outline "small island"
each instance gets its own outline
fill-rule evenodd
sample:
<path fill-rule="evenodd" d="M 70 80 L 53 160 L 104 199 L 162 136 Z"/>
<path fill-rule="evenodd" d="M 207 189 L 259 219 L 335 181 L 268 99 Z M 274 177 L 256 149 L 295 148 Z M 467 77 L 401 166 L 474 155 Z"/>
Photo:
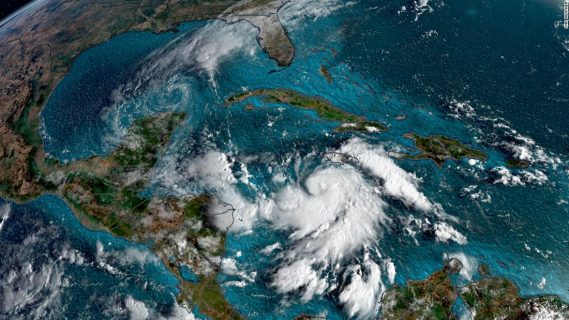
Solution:
<path fill-rule="evenodd" d="M 407 158 L 414 159 L 428 159 L 433 160 L 440 168 L 448 159 L 459 160 L 466 157 L 471 159 L 486 160 L 487 156 L 482 151 L 471 148 L 463 144 L 459 141 L 442 135 L 433 135 L 424 137 L 414 133 L 407 133 L 403 137 L 413 140 L 416 146 L 421 152 L 416 155 L 408 155 Z"/>
<path fill-rule="evenodd" d="M 326 66 L 325 65 L 321 65 L 319 70 L 321 75 L 326 79 L 328 83 L 332 83 L 333 82 L 333 78 L 330 72 Z"/>
<path fill-rule="evenodd" d="M 294 90 L 288 89 L 259 89 L 257 90 L 247 91 L 231 96 L 226 99 L 226 105 L 229 106 L 246 100 L 253 97 L 261 97 L 265 103 L 280 103 L 289 105 L 294 107 L 311 110 L 315 111 L 320 118 L 341 123 L 341 125 L 335 130 L 338 132 L 354 131 L 369 132 L 379 132 L 389 130 L 386 126 L 377 122 L 367 120 L 365 117 L 352 114 L 341 109 L 330 102 L 320 97 L 307 96 Z"/>
<path fill-rule="evenodd" d="M 508 167 L 520 169 L 525 169 L 529 167 L 530 166 L 530 162 L 526 160 L 517 159 L 513 158 L 510 158 L 506 160 L 506 163 Z"/>
<path fill-rule="evenodd" d="M 486 265 L 479 265 L 479 272 L 482 279 L 463 286 L 457 286 L 452 283 L 451 275 L 458 273 L 463 267 L 461 262 L 456 259 L 447 260 L 442 269 L 435 272 L 426 279 L 417 281 L 411 279 L 404 287 L 396 286 L 386 292 L 382 299 L 382 318 L 388 320 L 415 319 L 459 319 L 452 311 L 452 307 L 460 298 L 467 307 L 475 320 L 506 319 L 529 319 L 540 314 L 551 314 L 558 315 L 557 319 L 569 319 L 569 305 L 555 296 L 541 296 L 525 298 L 520 296 L 518 288 L 507 278 L 491 276 Z"/>

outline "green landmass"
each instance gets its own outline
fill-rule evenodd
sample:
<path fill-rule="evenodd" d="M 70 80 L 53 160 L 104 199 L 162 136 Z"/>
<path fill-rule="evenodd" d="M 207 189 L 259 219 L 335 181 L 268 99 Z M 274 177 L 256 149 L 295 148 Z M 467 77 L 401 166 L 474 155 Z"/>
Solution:
<path fill-rule="evenodd" d="M 150 248 L 160 257 L 168 268 L 180 280 L 181 291 L 179 299 L 185 303 L 194 304 L 212 319 L 239 319 L 240 315 L 225 301 L 220 287 L 215 280 L 219 268 L 218 263 L 224 254 L 225 242 L 225 234 L 208 223 L 208 210 L 213 198 L 207 194 L 185 199 L 142 195 L 151 170 L 164 151 L 175 129 L 185 118 L 184 113 L 164 113 L 159 115 L 137 120 L 131 127 L 119 146 L 107 157 L 95 157 L 63 165 L 48 157 L 40 163 L 33 163 L 35 178 L 43 191 L 56 194 L 65 200 L 83 224 L 93 229 L 105 230 L 116 236 L 143 243 L 150 244 Z M 188 266 L 199 276 L 200 282 L 192 283 L 183 278 L 180 271 L 181 266 Z"/>
<path fill-rule="evenodd" d="M 182 287 L 182 292 L 189 292 L 191 298 L 196 304 L 201 312 L 208 315 L 214 319 L 243 319 L 240 315 L 236 313 L 226 300 L 222 292 L 220 287 L 217 283 L 214 276 L 209 276 L 207 277 L 201 276 L 198 283 L 192 283 L 186 282 Z"/>
<path fill-rule="evenodd" d="M 438 166 L 442 166 L 448 159 L 459 160 L 466 157 L 469 158 L 481 160 L 485 160 L 487 156 L 484 152 L 469 147 L 463 144 L 458 140 L 450 138 L 445 136 L 439 135 L 428 136 L 424 137 L 414 133 L 408 133 L 403 136 L 410 139 L 414 140 L 415 146 L 422 152 L 417 155 L 408 155 L 407 158 L 416 159 L 429 159 L 434 161 Z"/>
<path fill-rule="evenodd" d="M 419 281 L 411 280 L 403 287 L 395 285 L 394 287 L 385 293 L 382 299 L 382 311 L 383 319 L 403 320 L 412 319 L 430 319 L 434 320 L 455 319 L 455 317 L 452 313 L 451 308 L 458 296 L 457 292 L 453 286 L 451 280 L 450 275 L 459 271 L 457 259 L 453 261 L 455 262 L 446 264 L 441 270 L 437 271 L 431 275 L 425 280 Z"/>
<path fill-rule="evenodd" d="M 343 110 L 324 99 L 319 97 L 308 96 L 296 91 L 289 89 L 259 89 L 257 90 L 247 91 L 228 97 L 225 103 L 229 106 L 246 100 L 252 97 L 261 97 L 265 103 L 280 103 L 303 109 L 311 110 L 315 111 L 318 116 L 323 119 L 339 122 L 341 124 L 336 130 L 340 132 L 351 131 L 359 131 L 368 132 L 385 131 L 389 129 L 386 126 L 377 122 L 367 120 L 365 117 L 352 114 Z"/>
<path fill-rule="evenodd" d="M 484 264 L 480 264 L 478 268 L 478 271 L 480 275 L 484 277 L 488 277 L 490 274 L 489 268 L 488 265 Z"/>
<path fill-rule="evenodd" d="M 529 167 L 530 166 L 530 162 L 523 160 L 511 158 L 506 160 L 507 166 L 513 168 L 517 168 L 524 169 Z"/>
<path fill-rule="evenodd" d="M 471 312 L 475 314 L 474 320 L 511 319 L 531 319 L 533 315 L 543 312 L 552 316 L 546 319 L 569 319 L 569 305 L 568 305 L 555 296 L 543 296 L 524 298 L 519 295 L 519 289 L 512 282 L 507 279 L 499 277 L 487 277 L 479 281 L 471 283 L 459 289 L 460 296 Z"/>
<path fill-rule="evenodd" d="M 452 259 L 445 262 L 442 269 L 435 272 L 424 280 L 410 280 L 403 288 L 396 285 L 385 293 L 382 299 L 382 319 L 391 320 L 400 320 L 423 319 L 436 320 L 457 319 L 457 315 L 453 314 L 452 307 L 459 297 L 469 309 L 475 320 L 489 320 L 493 319 L 514 320 L 531 319 L 540 313 L 557 316 L 551 319 L 569 319 L 569 305 L 555 296 L 542 296 L 525 298 L 520 296 L 518 288 L 507 278 L 491 276 L 486 265 L 479 265 L 479 272 L 482 279 L 463 286 L 454 285 L 450 276 L 457 273 L 462 269 L 462 263 L 458 260 Z"/>
<path fill-rule="evenodd" d="M 59 172 L 65 175 L 65 179 L 59 188 L 62 195 L 67 200 L 79 211 L 100 224 L 106 229 L 119 236 L 132 238 L 135 232 L 140 234 L 142 226 L 138 226 L 142 218 L 152 215 L 150 204 L 156 205 L 159 200 L 149 199 L 140 195 L 147 182 L 147 176 L 165 147 L 174 129 L 184 118 L 184 114 L 178 113 L 166 113 L 157 116 L 138 120 L 133 124 L 123 141 L 108 158 L 94 157 L 86 160 L 75 162 L 67 166 L 53 166 L 44 168 L 43 172 Z"/>

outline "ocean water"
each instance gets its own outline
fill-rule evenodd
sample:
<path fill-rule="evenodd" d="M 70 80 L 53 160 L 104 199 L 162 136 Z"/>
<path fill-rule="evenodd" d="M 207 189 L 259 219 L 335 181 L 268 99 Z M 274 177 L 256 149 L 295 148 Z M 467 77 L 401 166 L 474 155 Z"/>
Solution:
<path fill-rule="evenodd" d="M 566 78 L 569 67 L 567 63 L 567 49 L 563 46 L 569 32 L 554 24 L 562 20 L 562 1 L 529 1 L 522 3 L 515 1 L 487 1 L 482 3 L 467 1 L 454 1 L 450 3 L 432 0 L 428 3 L 433 12 L 428 9 L 415 20 L 416 14 L 412 12 L 397 13 L 405 3 L 398 1 L 363 1 L 352 7 L 362 15 L 348 17 L 345 22 L 347 35 L 350 39 L 340 53 L 341 59 L 350 62 L 354 69 L 404 94 L 420 97 L 431 104 L 443 103 L 451 99 L 470 101 L 479 107 L 485 105 L 503 115 L 516 129 L 529 135 L 541 145 L 557 152 L 567 152 L 567 95 L 569 83 Z"/>
<path fill-rule="evenodd" d="M 274 275 L 286 262 L 285 256 L 295 250 L 294 227 L 280 227 L 271 219 L 261 215 L 250 230 L 228 234 L 226 262 L 233 262 L 237 268 L 223 268 L 218 279 L 230 304 L 250 319 L 291 318 L 301 313 L 324 314 L 331 319 L 346 318 L 346 304 L 339 300 L 349 265 L 362 263 L 365 250 L 382 269 L 381 284 L 391 286 L 385 262 L 390 261 L 395 267 L 394 283 L 402 284 L 409 279 L 421 279 L 441 267 L 444 257 L 458 257 L 466 267 L 457 282 L 476 279 L 476 265 L 487 263 L 492 273 L 514 280 L 524 295 L 556 294 L 568 302 L 569 242 L 567 172 L 567 122 L 569 115 L 567 33 L 554 25 L 562 13 L 558 3 L 537 1 L 429 2 L 427 7 L 418 7 L 409 1 L 363 1 L 345 4 L 327 3 L 327 8 L 339 7 L 331 12 L 303 10 L 301 15 L 293 4 L 285 8 L 281 17 L 297 50 L 292 66 L 280 69 L 254 44 L 255 29 L 243 22 L 228 27 L 219 21 L 185 25 L 178 34 L 127 33 L 83 53 L 53 94 L 42 114 L 46 151 L 63 162 L 111 151 L 134 119 L 166 110 L 186 111 L 188 118 L 176 131 L 164 158 L 158 163 L 156 176 L 148 187 L 147 193 L 187 194 L 214 193 L 221 198 L 239 193 L 246 203 L 258 204 L 286 188 L 304 184 L 323 163 L 320 153 L 340 148 L 352 135 L 397 154 L 414 146 L 401 135 L 408 132 L 448 135 L 488 153 L 487 161 L 448 161 L 441 169 L 430 161 L 395 160 L 396 165 L 413 175 L 419 190 L 450 218 L 409 208 L 394 196 L 382 196 L 388 221 L 372 243 L 345 258 L 336 272 L 331 266 L 321 276 L 339 287 L 303 302 L 301 289 L 284 295 L 274 287 Z M 156 261 L 110 266 L 125 269 L 118 275 L 93 263 L 78 267 L 59 258 L 65 244 L 96 262 L 98 244 L 112 243 L 113 251 L 134 248 L 152 257 L 144 247 L 83 229 L 60 200 L 44 196 L 33 203 L 10 207 L 37 218 L 41 226 L 20 231 L 20 236 L 10 235 L 21 225 L 10 220 L 22 215 L 11 214 L 0 234 L 7 248 L 16 248 L 19 239 L 48 225 L 58 229 L 43 245 L 55 243 L 51 260 L 61 261 L 57 268 L 76 268 L 78 275 L 67 280 L 72 289 L 61 290 L 61 305 L 73 305 L 89 319 L 94 309 L 85 309 L 84 299 L 74 298 L 67 291 L 84 298 L 91 293 L 83 287 L 99 285 L 91 280 L 125 283 L 112 291 L 125 316 L 130 312 L 125 302 L 128 296 L 158 313 L 172 312 L 177 281 Z M 320 119 L 312 112 L 253 99 L 227 108 L 224 100 L 234 93 L 257 88 L 291 88 L 308 95 L 321 96 L 345 110 L 389 125 L 388 133 L 332 134 L 338 124 Z M 433 231 L 410 233 L 408 223 L 445 221 L 468 239 L 464 242 L 441 241 Z M 212 163 L 202 162 L 204 174 L 187 169 L 212 150 L 234 159 L 219 173 Z M 506 169 L 505 161 L 512 156 L 532 162 L 529 169 Z M 334 80 L 330 84 L 319 72 L 321 64 L 328 68 Z M 127 276 L 133 269 L 143 271 L 136 281 Z M 374 178 L 366 174 L 366 182 L 381 186 Z M 456 313 L 465 313 L 465 306 L 455 305 Z M 398 115 L 407 115 L 404 121 L 394 120 Z M 254 106 L 250 111 L 244 108 L 248 102 Z M 112 52 L 124 52 L 119 59 Z"/>

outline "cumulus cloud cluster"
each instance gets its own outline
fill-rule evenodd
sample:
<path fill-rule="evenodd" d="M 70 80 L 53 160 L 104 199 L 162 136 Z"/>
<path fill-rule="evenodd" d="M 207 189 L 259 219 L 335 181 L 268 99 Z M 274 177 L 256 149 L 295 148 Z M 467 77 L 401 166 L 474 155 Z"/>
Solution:
<path fill-rule="evenodd" d="M 51 260 L 50 262 L 35 268 L 28 262 L 20 266 L 20 269 L 11 269 L 2 282 L 2 288 L 0 291 L 2 298 L 0 302 L 0 315 L 10 315 L 17 319 L 16 315 L 33 306 L 33 310 L 26 315 L 31 319 L 40 319 L 52 314 L 51 308 L 60 304 L 61 294 L 61 289 L 63 286 L 63 271 L 61 265 Z"/>
<path fill-rule="evenodd" d="M 61 304 L 62 291 L 66 284 L 66 277 L 64 273 L 64 262 L 53 258 L 46 247 L 45 240 L 46 235 L 51 236 L 60 231 L 56 226 L 42 227 L 39 222 L 31 221 L 28 223 L 39 226 L 34 232 L 27 234 L 25 238 L 21 240 L 3 248 L 2 258 L 10 263 L 0 263 L 0 319 L 43 319 L 51 317 L 58 317 Z M 10 212 L 10 204 L 5 204 L 0 209 L 1 219 L 7 219 Z M 36 250 L 42 250 L 42 255 L 38 258 Z M 57 248 L 52 249 L 57 253 Z"/>
<path fill-rule="evenodd" d="M 377 313 L 379 306 L 379 302 L 381 295 L 385 290 L 381 278 L 381 271 L 379 266 L 369 258 L 369 254 L 366 252 L 363 259 L 363 263 L 349 266 L 345 273 L 349 280 L 348 284 L 344 287 L 339 296 L 339 301 L 343 304 L 347 314 L 351 317 L 357 316 L 362 317 Z"/>
<path fill-rule="evenodd" d="M 330 271 L 336 276 L 343 271 L 334 268 L 348 258 L 353 258 L 355 254 L 365 246 L 370 245 L 378 238 L 381 224 L 385 223 L 388 219 L 383 210 L 385 203 L 381 200 L 379 190 L 367 182 L 360 173 L 347 167 L 330 167 L 317 170 L 307 177 L 304 184 L 288 186 L 276 193 L 264 216 L 277 227 L 290 230 L 290 246 L 279 255 L 280 263 L 272 280 L 272 285 L 278 292 L 287 293 L 302 291 L 302 300 L 310 300 L 314 294 L 321 294 L 334 288 L 334 281 L 328 281 L 325 275 Z M 356 286 L 363 286 L 375 282 L 370 290 L 378 294 L 380 279 L 379 266 L 367 257 L 365 265 L 370 269 L 371 279 L 364 280 L 354 274 L 360 266 L 350 267 L 348 272 L 354 275 L 350 278 L 350 282 L 343 291 L 341 302 L 349 308 L 350 313 L 367 313 L 367 305 L 357 304 L 358 297 L 351 294 Z"/>
<path fill-rule="evenodd" d="M 129 93 L 150 85 L 163 83 L 177 74 L 192 70 L 196 72 L 204 72 L 209 76 L 211 83 L 215 85 L 215 77 L 219 65 L 239 54 L 252 56 L 259 52 L 260 48 L 257 42 L 259 31 L 258 27 L 253 25 L 246 20 L 232 15 L 232 8 L 228 9 L 227 13 L 222 13 L 219 20 L 212 20 L 196 31 L 184 34 L 174 40 L 165 47 L 156 51 L 146 59 L 134 81 L 121 90 Z M 328 15 L 342 7 L 352 4 L 352 2 L 343 3 L 337 0 L 316 1 L 312 0 L 292 0 L 287 2 L 278 9 L 278 20 L 290 30 L 299 27 L 301 22 L 310 18 L 314 19 Z M 271 25 L 262 25 L 267 29 Z M 275 14 L 275 12 L 269 12 L 268 14 Z M 266 7 L 271 8 L 273 4 Z"/>
<path fill-rule="evenodd" d="M 450 115 L 458 119 L 468 120 L 467 126 L 478 134 L 478 142 L 500 150 L 505 154 L 506 158 L 516 160 L 529 167 L 512 169 L 504 166 L 489 167 L 485 172 L 494 183 L 509 186 L 522 186 L 528 184 L 543 185 L 549 182 L 548 174 L 550 169 L 554 170 L 566 162 L 559 155 L 546 150 L 530 137 L 514 129 L 508 121 L 494 112 L 489 106 L 481 105 L 476 105 L 476 109 L 469 101 L 450 100 L 447 105 Z M 486 170 L 481 163 L 475 163 L 473 159 L 471 164 L 473 169 Z M 478 124 L 473 125 L 470 120 Z"/>
<path fill-rule="evenodd" d="M 182 71 L 192 70 L 205 72 L 213 80 L 219 64 L 238 53 L 253 55 L 258 49 L 255 41 L 255 37 L 258 31 L 251 25 L 244 21 L 228 24 L 220 20 L 214 20 L 195 32 L 185 34 L 175 40 L 168 45 L 149 56 L 146 63 L 137 77 L 138 82 L 134 86 L 144 85 L 148 82 L 157 81 L 163 81 L 172 77 Z"/>
<path fill-rule="evenodd" d="M 374 146 L 359 138 L 353 138 L 332 152 L 346 155 L 345 159 L 355 159 L 342 162 L 320 159 L 316 165 L 295 165 L 295 175 L 281 179 L 276 190 L 266 193 L 253 189 L 255 196 L 245 196 L 242 191 L 244 182 L 236 177 L 234 170 L 242 170 L 245 165 L 232 157 L 214 149 L 207 150 L 186 160 L 168 162 L 164 170 L 156 171 L 155 182 L 180 195 L 197 194 L 207 192 L 216 196 L 220 200 L 211 209 L 210 215 L 212 220 L 220 229 L 235 232 L 251 231 L 260 220 L 288 233 L 288 241 L 283 244 L 277 243 L 262 250 L 273 257 L 277 264 L 270 278 L 270 285 L 277 293 L 299 295 L 304 302 L 318 295 L 337 292 L 339 301 L 349 315 L 362 318 L 376 314 L 381 294 L 384 290 L 383 280 L 393 284 L 396 272 L 394 264 L 377 251 L 377 242 L 391 220 L 386 213 L 387 204 L 385 198 L 400 202 L 410 210 L 426 214 L 439 210 L 439 206 L 431 201 L 419 190 L 416 178 L 398 166 L 381 146 Z M 466 238 L 445 221 L 442 215 L 433 215 L 441 220 L 430 224 L 439 241 L 454 241 L 460 244 L 466 243 Z M 296 162 L 314 161 L 313 154 Z M 273 173 L 283 174 L 284 170 L 272 168 Z M 287 166 L 294 161 L 286 161 Z"/>
<path fill-rule="evenodd" d="M 402 6 L 398 11 L 398 14 L 406 13 L 407 12 L 411 12 L 415 14 L 415 18 L 414 21 L 418 21 L 420 15 L 421 16 L 423 13 L 428 12 L 433 12 L 434 10 L 430 4 L 429 5 L 430 0 L 416 0 L 412 1 L 407 5 Z"/>
<path fill-rule="evenodd" d="M 310 19 L 318 19 L 327 16 L 340 9 L 354 4 L 356 3 L 352 1 L 324 0 L 315 1 L 313 0 L 295 0 L 293 1 L 288 1 L 279 11 L 279 17 L 283 25 L 289 30 L 293 30 L 300 27 L 303 20 Z"/>
<path fill-rule="evenodd" d="M 136 299 L 129 295 L 124 299 L 124 305 L 127 312 L 129 316 L 130 320 L 146 320 L 150 319 L 165 320 L 195 320 L 196 318 L 193 313 L 186 308 L 175 304 L 172 309 L 169 315 L 163 315 L 156 312 L 150 308 L 141 301 L 136 300 Z"/>
<path fill-rule="evenodd" d="M 426 196 L 419 191 L 413 177 L 407 172 L 395 164 L 394 162 L 380 146 L 373 146 L 361 140 L 356 138 L 343 145 L 339 152 L 347 154 L 358 159 L 360 167 L 368 171 L 369 174 L 381 180 L 384 193 L 391 197 L 400 200 L 407 206 L 425 212 L 432 210 L 433 206 Z"/>
<path fill-rule="evenodd" d="M 561 163 L 561 159 L 555 155 L 546 151 L 531 138 L 515 130 L 507 120 L 499 116 L 494 115 L 490 107 L 482 105 L 476 108 L 485 109 L 489 116 L 479 114 L 469 101 L 465 101 L 451 100 L 447 106 L 452 116 L 458 119 L 471 119 L 486 124 L 486 126 L 476 126 L 471 128 L 481 134 L 481 142 L 485 142 L 492 146 L 503 150 L 509 153 L 513 158 L 531 163 L 551 165 L 557 165 Z M 490 127 L 492 130 L 483 134 L 481 127 Z"/>
<path fill-rule="evenodd" d="M 498 176 L 494 181 L 495 184 L 502 184 L 508 186 L 515 186 L 524 185 L 528 183 L 531 184 L 542 185 L 549 180 L 546 174 L 538 169 L 531 170 L 523 170 L 519 173 L 515 173 L 503 166 L 499 166 L 492 169 L 491 172 Z"/>
<path fill-rule="evenodd" d="M 10 216 L 11 212 L 11 207 L 9 203 L 5 203 L 5 204 L 0 205 L 0 233 L 2 230 L 4 225 Z"/>

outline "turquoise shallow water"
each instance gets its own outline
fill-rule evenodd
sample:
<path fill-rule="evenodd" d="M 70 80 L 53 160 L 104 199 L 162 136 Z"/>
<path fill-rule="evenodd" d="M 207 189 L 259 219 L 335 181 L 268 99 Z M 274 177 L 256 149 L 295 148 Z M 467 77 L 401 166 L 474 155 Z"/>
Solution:
<path fill-rule="evenodd" d="M 276 64 L 255 46 L 233 54 L 217 66 L 213 84 L 209 75 L 192 68 L 179 69 L 175 77 L 160 80 L 133 94 L 121 96 L 121 85 L 134 80 L 147 62 L 144 57 L 177 37 L 189 37 L 204 23 L 184 25 L 181 33 L 162 34 L 130 33 L 113 39 L 82 54 L 50 100 L 42 114 L 47 152 L 63 161 L 108 153 L 133 119 L 162 111 L 177 110 L 188 112 L 188 119 L 176 132 L 166 158 L 191 159 L 210 147 L 241 158 L 269 155 L 246 163 L 250 183 L 237 184 L 245 196 L 253 199 L 258 192 L 269 196 L 280 184 L 273 180 L 272 167 L 281 167 L 293 177 L 302 178 L 294 163 L 286 163 L 293 154 L 303 158 L 336 147 L 352 134 L 330 134 L 337 124 L 318 119 L 314 113 L 250 99 L 254 110 L 246 111 L 243 103 L 227 108 L 223 99 L 244 89 L 289 87 L 309 95 L 320 95 L 343 109 L 387 124 L 391 128 L 387 133 L 357 135 L 396 150 L 413 146 L 402 134 L 411 131 L 421 134 L 445 134 L 484 150 L 489 157 L 481 166 L 468 164 L 466 160 L 447 162 L 441 169 L 429 161 L 396 160 L 398 165 L 420 178 L 420 188 L 431 201 L 441 204 L 445 212 L 461 220 L 454 226 L 469 239 L 467 245 L 437 242 L 431 232 L 420 233 L 415 240 L 405 235 L 402 218 L 415 213 L 389 198 L 387 214 L 394 221 L 377 240 L 376 247 L 397 266 L 396 283 L 423 278 L 441 266 L 444 254 L 464 254 L 475 263 L 487 263 L 493 273 L 511 278 L 525 295 L 556 293 L 568 302 L 569 235 L 566 160 L 569 111 L 568 58 L 562 42 L 566 35 L 553 24 L 560 17 L 557 6 L 534 1 L 524 3 L 491 1 L 482 3 L 459 1 L 449 3 L 431 2 L 433 12 L 423 12 L 416 21 L 417 12 L 402 12 L 399 1 L 360 1 L 319 19 L 302 21 L 302 27 L 290 25 L 289 34 L 297 49 L 293 66 L 276 71 Z M 229 303 L 250 319 L 290 318 L 301 313 L 325 313 L 332 319 L 345 317 L 334 292 L 301 304 L 296 296 L 277 294 L 268 284 L 279 260 L 277 252 L 267 255 L 260 250 L 279 241 L 286 249 L 289 234 L 261 221 L 252 233 L 228 235 L 226 256 L 235 260 L 246 274 L 256 273 L 253 281 L 243 286 L 231 285 L 242 276 L 222 273 L 219 278 Z M 139 266 L 145 270 L 136 281 L 93 268 L 75 267 L 83 285 L 68 291 L 81 298 L 89 295 L 81 286 L 99 286 L 99 281 L 125 283 L 114 290 L 122 302 L 129 294 L 154 309 L 166 311 L 172 304 L 177 284 L 159 263 Z M 101 243 L 119 243 L 120 251 L 128 247 L 145 248 L 83 229 L 59 200 L 47 197 L 15 210 L 27 210 L 73 235 L 67 241 L 72 247 L 81 246 L 86 253 L 95 250 L 98 237 Z M 525 185 L 511 186 L 497 182 L 503 176 L 495 171 L 512 155 L 511 144 L 529 147 L 515 138 L 518 133 L 533 138 L 546 159 L 537 161 L 529 169 L 544 172 L 549 179 L 543 183 L 527 179 L 522 171 L 512 169 Z M 474 112 L 460 113 L 453 109 L 452 101 L 469 101 Z M 83 299 L 63 295 L 62 303 L 83 306 Z M 330 85 L 318 70 L 324 64 L 335 79 Z M 167 187 L 155 182 L 146 192 L 172 192 Z M 186 192 L 213 191 L 192 181 Z M 1 237 L 17 226 L 9 219 Z M 158 168 L 167 172 L 169 162 L 163 159 Z M 150 283 L 149 289 L 140 290 L 140 282 Z M 403 113 L 407 116 L 403 122 L 394 119 Z M 251 34 L 251 28 L 244 26 L 242 31 Z M 16 245 L 4 242 L 5 249 Z"/>

